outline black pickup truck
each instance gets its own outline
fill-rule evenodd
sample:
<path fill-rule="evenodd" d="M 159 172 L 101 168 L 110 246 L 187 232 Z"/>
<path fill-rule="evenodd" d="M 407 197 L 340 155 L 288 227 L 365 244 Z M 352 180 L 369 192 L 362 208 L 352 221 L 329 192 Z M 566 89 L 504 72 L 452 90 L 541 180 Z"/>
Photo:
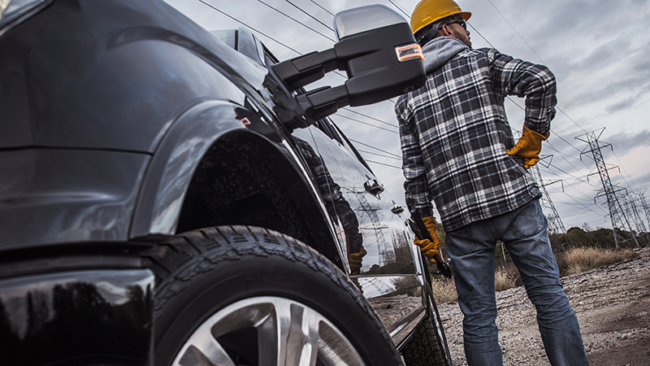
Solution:
<path fill-rule="evenodd" d="M 366 105 L 388 99 L 425 83 L 421 52 L 403 18 L 381 5 L 343 11 L 335 16 L 337 40 L 334 48 L 281 62 L 246 28 L 209 32 L 160 0 L 12 0 L 0 2 L 0 364 L 5 365 L 395 365 L 450 365 L 450 360 L 441 324 L 427 286 L 428 275 L 402 214 L 354 147 L 327 116 L 344 106 Z M 338 68 L 348 79 L 340 86 L 307 90 L 303 87 Z"/>

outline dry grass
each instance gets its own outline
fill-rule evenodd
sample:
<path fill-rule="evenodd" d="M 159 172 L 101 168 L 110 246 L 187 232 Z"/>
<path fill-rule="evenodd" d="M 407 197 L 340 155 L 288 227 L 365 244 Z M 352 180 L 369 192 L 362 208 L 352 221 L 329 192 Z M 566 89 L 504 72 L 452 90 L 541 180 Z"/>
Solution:
<path fill-rule="evenodd" d="M 607 265 L 638 257 L 639 255 L 633 252 L 629 249 L 621 249 L 617 250 L 594 248 L 575 248 L 565 253 L 565 258 L 564 258 L 566 269 L 563 271 L 565 275 L 570 275 L 600 267 L 600 266 Z"/>
<path fill-rule="evenodd" d="M 569 275 L 593 269 L 605 265 L 613 264 L 622 261 L 639 257 L 639 255 L 628 249 L 618 249 L 618 250 L 594 248 L 574 248 L 563 254 L 556 255 L 556 259 L 562 276 Z M 496 291 L 502 291 L 522 285 L 516 268 L 511 261 L 497 267 L 495 273 L 495 285 Z M 458 297 L 453 279 L 433 279 L 433 292 L 436 303 L 450 303 L 458 301 Z"/>
<path fill-rule="evenodd" d="M 458 297 L 453 279 L 433 279 L 432 284 L 433 293 L 436 303 L 450 303 L 458 301 Z M 510 271 L 503 267 L 498 267 L 495 272 L 495 285 L 496 291 L 503 291 L 512 288 L 517 287 L 517 274 Z"/>
<path fill-rule="evenodd" d="M 512 288 L 517 287 L 517 276 L 507 270 L 503 267 L 498 267 L 495 272 L 495 285 L 496 291 L 503 291 Z"/>
<path fill-rule="evenodd" d="M 433 279 L 432 286 L 434 298 L 437 304 L 446 303 L 452 303 L 457 301 L 458 297 L 453 279 Z"/>

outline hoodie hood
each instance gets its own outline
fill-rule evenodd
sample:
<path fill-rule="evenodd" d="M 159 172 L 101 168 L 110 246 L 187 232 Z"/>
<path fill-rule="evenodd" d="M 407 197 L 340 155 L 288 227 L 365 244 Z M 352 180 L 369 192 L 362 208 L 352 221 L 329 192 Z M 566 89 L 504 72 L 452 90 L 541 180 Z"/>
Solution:
<path fill-rule="evenodd" d="M 432 72 L 439 68 L 456 55 L 462 51 L 469 48 L 461 41 L 455 38 L 447 36 L 443 36 L 434 39 L 429 42 L 423 47 L 423 51 L 425 58 L 425 69 L 427 74 Z"/>

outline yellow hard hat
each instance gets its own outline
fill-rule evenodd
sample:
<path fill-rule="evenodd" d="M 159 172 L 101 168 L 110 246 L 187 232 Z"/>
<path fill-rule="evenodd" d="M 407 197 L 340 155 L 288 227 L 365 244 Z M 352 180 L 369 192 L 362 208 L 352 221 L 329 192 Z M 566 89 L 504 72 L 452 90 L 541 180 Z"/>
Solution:
<path fill-rule="evenodd" d="M 468 20 L 471 16 L 471 12 L 463 12 L 456 2 L 452 0 L 423 0 L 417 4 L 412 14 L 410 22 L 411 28 L 414 34 L 426 26 L 436 21 L 455 14 L 459 14 L 464 20 Z"/>

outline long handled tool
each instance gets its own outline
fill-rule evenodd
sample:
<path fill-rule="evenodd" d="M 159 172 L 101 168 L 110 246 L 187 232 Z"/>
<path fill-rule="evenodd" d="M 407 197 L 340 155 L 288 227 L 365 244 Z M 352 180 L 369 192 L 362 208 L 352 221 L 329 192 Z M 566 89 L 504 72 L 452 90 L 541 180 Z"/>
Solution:
<path fill-rule="evenodd" d="M 428 262 L 427 258 L 421 252 L 425 280 L 427 284 L 425 290 L 428 300 L 431 320 L 435 330 L 438 347 L 442 351 L 443 363 L 444 366 L 453 366 L 452 360 L 444 331 L 442 322 L 439 314 L 433 294 L 432 284 L 432 280 L 426 265 Z M 432 240 L 426 227 L 420 218 L 412 214 L 412 218 L 406 220 L 409 226 L 419 240 L 426 239 Z M 451 272 L 448 265 L 443 261 L 442 256 L 438 253 L 435 257 L 439 273 L 443 274 L 446 278 L 451 278 Z"/>
<path fill-rule="evenodd" d="M 412 214 L 411 219 L 408 219 L 407 221 L 411 229 L 419 240 L 427 239 L 433 242 L 433 240 L 430 235 L 424 223 L 420 217 L 416 215 Z M 451 278 L 451 272 L 447 263 L 443 259 L 440 253 L 435 256 L 438 273 L 443 274 L 446 278 Z"/>

